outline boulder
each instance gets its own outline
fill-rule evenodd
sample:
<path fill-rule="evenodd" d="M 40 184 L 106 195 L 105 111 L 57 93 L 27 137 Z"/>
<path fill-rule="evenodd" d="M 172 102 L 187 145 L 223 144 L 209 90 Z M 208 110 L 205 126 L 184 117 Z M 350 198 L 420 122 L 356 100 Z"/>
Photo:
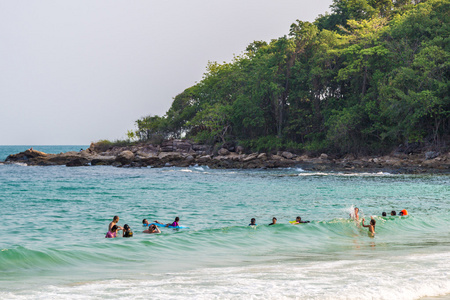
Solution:
<path fill-rule="evenodd" d="M 173 146 L 172 146 L 174 151 L 184 152 L 188 153 L 192 148 L 192 144 L 187 141 L 178 140 L 174 140 L 173 142 Z"/>
<path fill-rule="evenodd" d="M 242 159 L 243 162 L 247 162 L 257 159 L 258 154 L 257 153 L 253 153 L 247 156 Z"/>
<path fill-rule="evenodd" d="M 181 154 L 178 152 L 161 152 L 158 156 L 161 161 L 168 162 L 175 160 L 179 160 L 183 158 Z"/>
<path fill-rule="evenodd" d="M 324 153 L 322 153 L 319 158 L 323 160 L 327 160 L 328 159 L 328 155 Z"/>
<path fill-rule="evenodd" d="M 126 150 L 119 153 L 116 158 L 116 161 L 122 163 L 120 164 L 124 165 L 131 163 L 134 160 L 135 156 L 130 150 Z"/>
<path fill-rule="evenodd" d="M 230 151 L 224 148 L 221 148 L 218 152 L 219 155 L 222 156 L 226 156 L 230 154 Z"/>
<path fill-rule="evenodd" d="M 242 154 L 244 153 L 244 148 L 241 146 L 237 146 L 235 150 L 237 152 L 235 153 Z"/>
<path fill-rule="evenodd" d="M 282 156 L 278 155 L 272 155 L 271 158 L 273 160 L 281 160 L 284 158 Z"/>
<path fill-rule="evenodd" d="M 206 163 L 210 161 L 211 160 L 211 156 L 209 155 L 205 155 L 200 157 L 196 160 L 200 163 Z"/>
<path fill-rule="evenodd" d="M 91 165 L 110 165 L 115 161 L 116 157 L 114 156 L 104 156 L 98 155 L 91 159 Z"/>
<path fill-rule="evenodd" d="M 435 151 L 429 151 L 425 153 L 425 159 L 428 160 L 433 159 L 439 156 L 440 153 Z"/>
<path fill-rule="evenodd" d="M 257 159 L 264 161 L 268 159 L 266 158 L 268 158 L 266 153 L 260 153 L 257 157 Z"/>
<path fill-rule="evenodd" d="M 285 151 L 281 153 L 281 156 L 287 159 L 290 159 L 294 158 L 295 155 L 290 152 Z"/>
<path fill-rule="evenodd" d="M 73 159 L 66 163 L 66 166 L 69 167 L 84 166 L 88 166 L 89 164 L 89 163 L 88 159 L 81 157 Z"/>

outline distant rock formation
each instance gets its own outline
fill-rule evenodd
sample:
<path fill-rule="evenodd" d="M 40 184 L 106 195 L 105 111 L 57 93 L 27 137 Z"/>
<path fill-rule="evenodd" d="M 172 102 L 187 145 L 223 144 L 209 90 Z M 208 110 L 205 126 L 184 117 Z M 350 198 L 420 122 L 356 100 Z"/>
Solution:
<path fill-rule="evenodd" d="M 113 146 L 106 150 L 93 143 L 88 149 L 78 152 L 74 151 L 57 154 L 49 154 L 30 149 L 16 154 L 10 154 L 4 163 L 24 163 L 28 165 L 64 165 L 72 167 L 81 166 L 109 165 L 119 167 L 153 167 L 157 168 L 174 166 L 179 167 L 185 167 L 198 165 L 213 168 L 225 168 L 242 169 L 299 167 L 304 170 L 317 171 L 337 171 L 342 172 L 351 171 L 377 172 L 384 171 L 394 173 L 450 173 L 450 153 L 442 154 L 434 152 L 430 153 L 406 154 L 395 152 L 390 156 L 356 157 L 352 155 L 348 155 L 342 158 L 334 158 L 330 155 L 323 153 L 316 157 L 310 157 L 306 155 L 299 156 L 293 153 L 285 151 L 280 151 L 275 154 L 267 153 L 246 153 L 241 146 L 235 147 L 233 152 L 226 148 L 220 148 L 215 155 L 211 146 L 198 144 L 187 140 L 168 140 L 159 145 L 144 144 L 122 147 Z"/>

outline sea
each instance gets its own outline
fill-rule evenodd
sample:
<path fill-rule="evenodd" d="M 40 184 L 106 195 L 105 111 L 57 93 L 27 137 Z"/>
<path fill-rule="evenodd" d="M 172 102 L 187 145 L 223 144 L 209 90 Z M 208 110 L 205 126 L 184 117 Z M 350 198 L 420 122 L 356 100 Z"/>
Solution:
<path fill-rule="evenodd" d="M 204 166 L 153 168 L 121 168 L 106 166 L 69 167 L 61 166 L 28 166 L 24 164 L 4 164 L 0 163 L 0 216 L 2 223 L 0 238 L 0 299 L 450 299 L 450 175 L 405 175 L 384 173 L 310 172 L 299 168 L 239 170 L 235 169 L 210 169 Z M 77 151 L 88 146 L 30 146 L 0 146 L 0 162 L 8 155 L 31 148 L 48 153 Z M 130 238 L 105 239 L 108 225 L 116 215 L 120 217 L 119 225 L 128 224 L 135 234 Z M 171 223 L 178 216 L 185 229 L 161 228 L 162 234 L 145 234 L 142 219 Z M 375 237 L 349 216 L 356 206 L 360 209 L 360 216 L 367 224 L 372 216 L 376 221 Z M 382 212 L 400 211 L 404 209 L 410 213 L 405 217 L 381 217 Z M 298 216 L 311 223 L 293 225 L 289 223 Z M 248 226 L 251 219 L 255 217 L 257 226 Z M 277 218 L 277 224 L 269 227 L 273 217 Z"/>

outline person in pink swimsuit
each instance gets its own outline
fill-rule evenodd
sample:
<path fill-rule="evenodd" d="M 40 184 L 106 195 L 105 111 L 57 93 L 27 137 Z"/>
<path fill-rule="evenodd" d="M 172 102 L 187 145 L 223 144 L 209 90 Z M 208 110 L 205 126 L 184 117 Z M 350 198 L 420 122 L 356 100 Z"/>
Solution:
<path fill-rule="evenodd" d="M 119 227 L 117 225 L 113 225 L 110 231 L 108 231 L 105 237 L 106 238 L 116 238 L 117 236 L 117 232 L 119 231 Z"/>
<path fill-rule="evenodd" d="M 178 218 L 180 217 L 176 217 L 173 223 L 169 223 L 165 224 L 158 222 L 160 221 L 155 220 L 154 222 L 159 224 L 164 225 L 168 227 L 170 226 L 173 227 L 178 227 L 179 225 L 179 223 L 178 223 L 180 219 Z"/>

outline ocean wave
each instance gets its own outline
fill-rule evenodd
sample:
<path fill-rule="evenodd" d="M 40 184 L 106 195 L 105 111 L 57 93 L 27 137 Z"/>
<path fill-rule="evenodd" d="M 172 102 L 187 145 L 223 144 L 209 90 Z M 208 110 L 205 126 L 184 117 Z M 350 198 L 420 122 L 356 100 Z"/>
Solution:
<path fill-rule="evenodd" d="M 204 268 L 190 271 L 159 274 L 141 273 L 131 278 L 94 281 L 82 281 L 67 285 L 43 284 L 37 290 L 24 289 L 19 292 L 0 292 L 0 298 L 17 299 L 26 299 L 33 298 L 98 299 L 115 298 L 124 299 L 147 298 L 150 294 L 152 299 L 331 299 L 343 300 L 354 299 L 394 299 L 405 300 L 446 295 L 450 294 L 450 282 L 449 278 L 450 260 L 450 253 L 423 254 L 412 253 L 405 255 L 372 260 L 362 259 L 354 259 L 310 261 L 282 261 L 271 264 L 252 264 L 244 266 L 221 268 Z"/>

